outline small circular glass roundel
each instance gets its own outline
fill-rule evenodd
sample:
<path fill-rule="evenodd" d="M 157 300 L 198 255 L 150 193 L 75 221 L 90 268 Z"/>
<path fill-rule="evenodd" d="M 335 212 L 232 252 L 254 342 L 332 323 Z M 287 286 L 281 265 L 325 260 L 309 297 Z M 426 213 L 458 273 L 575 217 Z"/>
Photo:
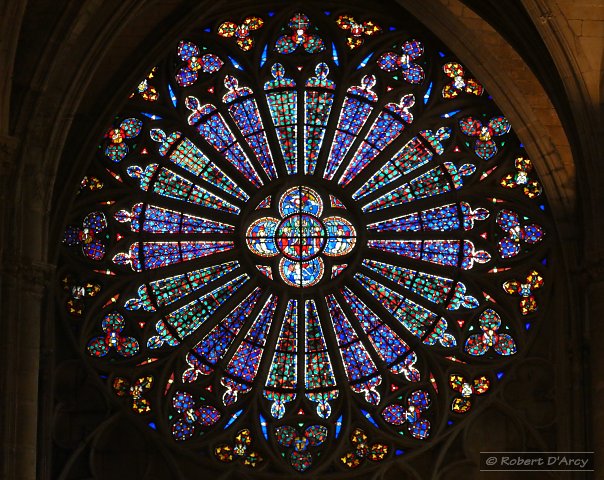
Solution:
<path fill-rule="evenodd" d="M 348 254 L 356 245 L 356 231 L 349 221 L 339 216 L 331 216 L 321 219 L 324 208 L 320 195 L 314 190 L 305 186 L 296 186 L 283 193 L 279 200 L 278 209 L 281 218 L 263 217 L 252 222 L 246 231 L 246 242 L 251 252 L 260 257 L 269 257 L 282 256 L 279 260 L 279 272 L 282 280 L 288 285 L 296 287 L 309 287 L 318 283 L 324 275 L 325 267 L 322 255 L 336 257 Z"/>
<path fill-rule="evenodd" d="M 293 260 L 308 260 L 318 254 L 325 244 L 325 230 L 323 224 L 314 216 L 303 214 L 295 214 L 282 221 L 277 230 L 277 247 L 285 256 Z"/>

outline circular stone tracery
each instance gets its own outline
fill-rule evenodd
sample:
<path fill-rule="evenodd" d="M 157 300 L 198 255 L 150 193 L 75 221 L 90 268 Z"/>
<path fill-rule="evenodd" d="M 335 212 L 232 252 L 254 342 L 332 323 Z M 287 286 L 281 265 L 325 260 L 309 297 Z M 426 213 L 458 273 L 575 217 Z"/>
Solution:
<path fill-rule="evenodd" d="M 380 35 L 349 38 L 351 17 L 315 9 L 308 14 L 280 9 L 274 16 L 259 12 L 265 24 L 247 17 L 249 35 L 241 45 L 231 36 L 218 38 L 209 27 L 182 41 L 130 97 L 128 107 L 107 130 L 90 173 L 84 178 L 65 232 L 61 289 L 70 327 L 116 398 L 164 435 L 203 458 L 212 450 L 217 460 L 262 469 L 258 476 L 277 478 L 278 471 L 309 471 L 312 478 L 343 478 L 341 469 L 372 467 L 382 461 L 403 459 L 445 436 L 495 390 L 510 360 L 524 354 L 542 315 L 553 261 L 545 236 L 549 229 L 541 184 L 512 127 L 475 79 L 433 38 L 410 34 L 402 23 L 391 31 L 392 11 L 382 11 Z M 372 12 L 358 11 L 355 20 L 370 19 L 381 7 L 372 4 Z"/>
<path fill-rule="evenodd" d="M 282 255 L 279 261 L 279 272 L 283 281 L 288 285 L 301 288 L 316 285 L 323 278 L 325 267 L 321 254 L 331 257 L 341 257 L 351 252 L 356 244 L 356 230 L 350 222 L 340 216 L 331 216 L 321 219 L 324 208 L 321 196 L 315 190 L 305 186 L 296 186 L 285 191 L 279 199 L 278 210 L 282 218 L 263 217 L 252 222 L 246 231 L 246 239 L 249 250 L 258 257 L 273 257 Z"/>

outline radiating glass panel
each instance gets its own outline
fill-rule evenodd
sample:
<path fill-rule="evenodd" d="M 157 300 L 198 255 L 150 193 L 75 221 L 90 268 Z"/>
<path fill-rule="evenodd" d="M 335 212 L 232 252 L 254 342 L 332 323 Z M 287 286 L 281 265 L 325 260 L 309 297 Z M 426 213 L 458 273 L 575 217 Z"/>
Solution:
<path fill-rule="evenodd" d="M 306 397 L 313 402 L 317 403 L 317 414 L 323 418 L 329 418 L 332 409 L 329 402 L 338 397 L 338 391 L 329 353 L 324 337 L 315 302 L 308 299 L 305 304 L 305 387 L 307 391 Z"/>

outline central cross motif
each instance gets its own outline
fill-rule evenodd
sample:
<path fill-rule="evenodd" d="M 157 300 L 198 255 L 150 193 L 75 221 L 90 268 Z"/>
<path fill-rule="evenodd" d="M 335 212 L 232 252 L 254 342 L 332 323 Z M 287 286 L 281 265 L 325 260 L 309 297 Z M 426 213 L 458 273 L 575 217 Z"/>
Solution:
<path fill-rule="evenodd" d="M 308 260 L 320 253 L 325 244 L 326 236 L 325 228 L 319 219 L 311 215 L 305 214 L 294 214 L 282 220 L 277 228 L 276 235 L 276 244 L 278 249 L 289 259 L 299 261 Z"/>
<path fill-rule="evenodd" d="M 262 257 L 282 256 L 279 262 L 279 272 L 283 281 L 288 285 L 296 287 L 309 287 L 319 283 L 325 271 L 322 255 L 336 257 L 348 254 L 356 245 L 356 230 L 348 220 L 339 216 L 322 217 L 323 203 L 319 194 L 314 190 L 305 186 L 295 186 L 284 192 L 279 201 L 278 208 L 281 219 L 270 217 L 263 217 L 252 222 L 246 232 L 246 242 L 251 252 Z"/>

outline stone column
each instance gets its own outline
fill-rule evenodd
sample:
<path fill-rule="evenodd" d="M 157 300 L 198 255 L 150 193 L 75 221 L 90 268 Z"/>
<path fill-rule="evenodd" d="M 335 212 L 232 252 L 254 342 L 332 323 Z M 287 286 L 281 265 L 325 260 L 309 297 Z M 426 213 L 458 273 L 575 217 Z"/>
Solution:
<path fill-rule="evenodd" d="M 33 196 L 22 192 L 30 190 L 18 180 L 29 181 L 29 174 L 20 176 L 16 174 L 18 162 L 18 141 L 11 137 L 0 137 L 0 201 L 3 207 L 0 222 L 0 424 L 0 480 L 36 480 L 38 416 L 38 393 L 41 319 L 45 317 L 44 301 L 52 271 L 51 267 L 42 261 L 44 238 L 44 210 Z"/>
<path fill-rule="evenodd" d="M 588 266 L 585 278 L 586 282 L 585 289 L 585 309 L 587 318 L 585 334 L 587 354 L 590 370 L 591 392 L 591 423 L 590 428 L 591 432 L 591 446 L 595 454 L 595 466 L 596 472 L 604 469 L 604 355 L 604 347 L 602 343 L 604 336 L 604 260 Z"/>
<path fill-rule="evenodd" d="M 51 270 L 50 266 L 40 263 L 36 264 L 16 258 L 11 258 L 7 254 L 2 271 L 2 282 L 0 286 L 0 310 L 2 318 L 2 335 L 0 335 L 0 363 L 2 367 L 0 394 L 0 425 L 2 425 L 2 467 L 0 478 L 4 480 L 36 479 L 38 414 L 38 378 L 40 355 L 40 321 L 43 316 L 43 303 Z"/>

